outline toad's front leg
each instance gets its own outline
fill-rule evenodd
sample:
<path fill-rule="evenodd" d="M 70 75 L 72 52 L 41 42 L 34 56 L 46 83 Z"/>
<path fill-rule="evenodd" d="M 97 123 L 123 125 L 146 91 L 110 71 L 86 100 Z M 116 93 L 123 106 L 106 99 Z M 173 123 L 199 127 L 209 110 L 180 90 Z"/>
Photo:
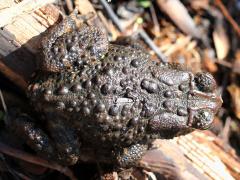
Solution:
<path fill-rule="evenodd" d="M 134 144 L 129 147 L 121 149 L 117 151 L 117 158 L 118 164 L 122 167 L 127 167 L 131 166 L 136 165 L 137 161 L 141 159 L 142 157 L 146 152 L 148 148 L 148 146 L 147 145 L 139 144 Z"/>
<path fill-rule="evenodd" d="M 39 127 L 35 123 L 33 119 L 26 115 L 21 115 L 11 120 L 9 120 L 7 125 L 10 130 L 15 134 L 19 136 L 25 143 L 42 157 L 49 160 L 55 161 L 65 166 L 68 165 L 75 164 L 78 159 L 79 155 L 79 146 L 78 142 L 74 141 L 74 133 L 70 129 L 63 127 L 59 127 L 59 124 L 56 124 L 55 129 L 53 129 L 50 136 Z"/>
<path fill-rule="evenodd" d="M 87 15 L 78 15 L 74 12 L 72 15 L 68 16 L 61 22 L 51 27 L 45 35 L 42 40 L 42 49 L 40 53 L 40 69 L 45 71 L 52 72 L 59 72 L 67 70 L 72 71 L 76 69 L 94 59 L 96 60 L 100 59 L 107 53 L 108 49 L 108 41 L 107 37 L 100 29 L 87 25 L 86 22 L 90 17 Z"/>

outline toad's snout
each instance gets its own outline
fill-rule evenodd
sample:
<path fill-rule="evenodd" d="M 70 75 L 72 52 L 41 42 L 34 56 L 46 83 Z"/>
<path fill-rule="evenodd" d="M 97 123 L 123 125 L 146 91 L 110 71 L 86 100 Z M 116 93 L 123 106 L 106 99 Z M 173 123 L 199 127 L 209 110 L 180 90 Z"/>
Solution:
<path fill-rule="evenodd" d="M 206 129 L 210 127 L 213 121 L 214 117 L 214 116 L 220 108 L 223 102 L 221 97 L 219 93 L 203 93 L 199 91 L 194 91 L 190 93 L 188 103 L 189 118 L 188 122 L 188 126 L 198 129 Z"/>
<path fill-rule="evenodd" d="M 220 93 L 203 93 L 199 91 L 194 90 L 189 94 L 188 101 L 188 108 L 194 110 L 196 110 L 207 109 L 211 111 L 215 114 L 220 108 L 222 105 L 223 101 L 221 97 Z"/>

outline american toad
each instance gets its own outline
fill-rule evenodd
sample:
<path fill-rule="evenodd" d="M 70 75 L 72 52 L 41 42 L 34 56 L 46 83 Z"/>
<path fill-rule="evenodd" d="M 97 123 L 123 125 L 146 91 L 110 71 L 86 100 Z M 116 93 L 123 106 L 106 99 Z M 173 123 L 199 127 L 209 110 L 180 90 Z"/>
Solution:
<path fill-rule="evenodd" d="M 133 165 L 144 153 L 152 141 L 157 138 L 171 138 L 188 133 L 195 129 L 206 129 L 211 125 L 214 115 L 222 104 L 221 98 L 216 91 L 216 83 L 211 74 L 202 72 L 195 74 L 175 65 L 159 63 L 150 60 L 148 54 L 140 47 L 136 47 L 127 44 L 109 43 L 106 36 L 97 28 L 87 25 L 81 18 L 77 20 L 70 16 L 52 28 L 43 40 L 41 54 L 41 71 L 29 86 L 28 93 L 32 103 L 41 116 L 37 122 L 27 118 L 19 118 L 13 126 L 33 149 L 44 157 L 58 162 L 64 165 L 75 164 L 79 159 L 94 159 L 99 162 L 117 163 L 121 166 Z"/>

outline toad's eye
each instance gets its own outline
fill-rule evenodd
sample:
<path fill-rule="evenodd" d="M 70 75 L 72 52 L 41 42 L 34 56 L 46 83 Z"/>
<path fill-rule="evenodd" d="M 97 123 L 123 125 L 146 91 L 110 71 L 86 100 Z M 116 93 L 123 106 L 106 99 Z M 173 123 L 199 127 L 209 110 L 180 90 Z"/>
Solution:
<path fill-rule="evenodd" d="M 211 74 L 207 73 L 197 73 L 195 76 L 194 80 L 197 87 L 200 91 L 205 92 L 213 92 L 216 88 L 216 82 Z"/>
<path fill-rule="evenodd" d="M 214 115 L 211 111 L 207 110 L 200 110 L 200 112 L 199 110 L 195 116 L 194 115 L 193 124 L 193 128 L 200 129 L 206 129 L 210 127 L 213 121 Z"/>

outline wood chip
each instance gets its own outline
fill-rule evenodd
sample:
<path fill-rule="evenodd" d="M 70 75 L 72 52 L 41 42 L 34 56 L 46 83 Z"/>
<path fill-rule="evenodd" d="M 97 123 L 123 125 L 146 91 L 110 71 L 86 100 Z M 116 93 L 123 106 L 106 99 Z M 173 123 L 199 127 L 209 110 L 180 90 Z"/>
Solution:
<path fill-rule="evenodd" d="M 229 92 L 231 96 L 232 101 L 235 115 L 240 119 L 240 87 L 236 86 L 238 85 L 233 84 L 229 86 L 228 85 L 227 89 Z"/>

